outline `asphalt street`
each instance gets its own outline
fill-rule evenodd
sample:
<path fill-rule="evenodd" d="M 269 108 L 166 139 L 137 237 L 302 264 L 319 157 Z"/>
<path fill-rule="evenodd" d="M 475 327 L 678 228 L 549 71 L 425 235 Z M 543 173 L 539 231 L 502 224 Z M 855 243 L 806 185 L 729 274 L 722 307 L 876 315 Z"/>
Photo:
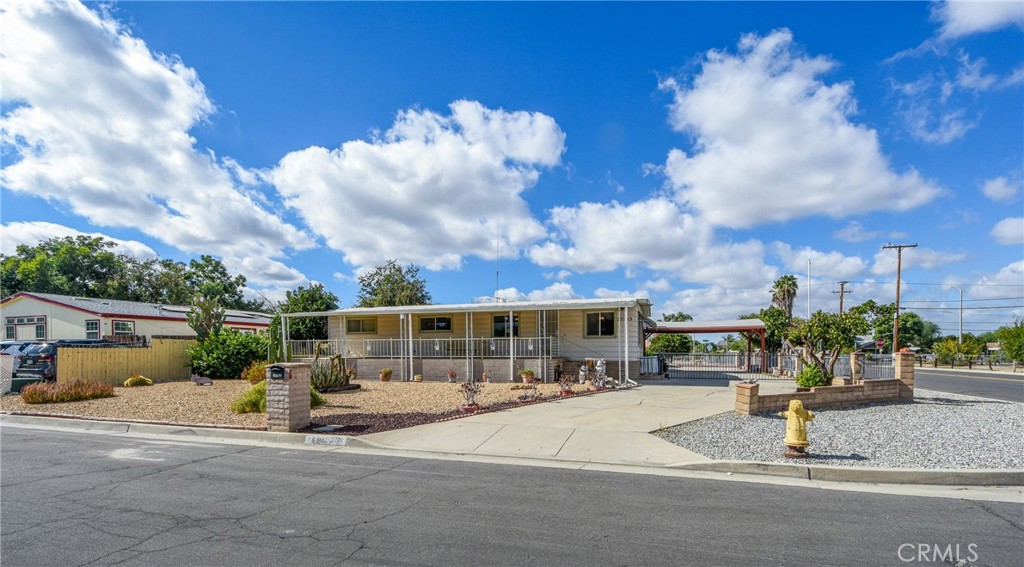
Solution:
<path fill-rule="evenodd" d="M 1024 402 L 1024 374 L 996 373 L 990 372 L 963 370 L 936 370 L 925 368 L 915 368 L 915 386 L 931 390 L 967 395 L 978 396 L 1021 403 Z"/>
<path fill-rule="evenodd" d="M 4 566 L 51 565 L 510 565 L 891 565 L 940 562 L 953 556 L 977 565 L 1024 566 L 1024 504 L 890 495 L 699 479 L 365 455 L 274 447 L 256 447 L 142 439 L 116 435 L 27 429 L 0 427 L 0 561 Z"/>

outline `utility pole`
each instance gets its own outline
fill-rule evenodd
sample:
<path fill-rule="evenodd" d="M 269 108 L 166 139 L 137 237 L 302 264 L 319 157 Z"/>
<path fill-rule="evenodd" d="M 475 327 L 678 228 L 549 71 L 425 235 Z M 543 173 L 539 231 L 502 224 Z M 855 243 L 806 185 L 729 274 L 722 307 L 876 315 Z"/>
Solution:
<path fill-rule="evenodd" d="M 843 314 L 843 304 L 844 294 L 852 293 L 844 290 L 846 284 L 850 282 L 847 281 L 842 281 L 838 282 L 840 286 L 840 291 L 832 291 L 833 294 L 839 294 L 839 313 Z"/>
<path fill-rule="evenodd" d="M 900 297 L 901 275 L 901 262 L 902 252 L 904 248 L 916 248 L 919 244 L 902 244 L 896 245 L 888 244 L 883 246 L 882 249 L 896 249 L 898 254 L 897 267 L 896 305 L 894 321 L 893 336 L 893 355 L 895 355 L 898 349 L 898 330 L 900 310 Z"/>
<path fill-rule="evenodd" d="M 962 344 L 962 337 L 963 303 L 963 292 L 962 288 L 956 287 L 952 287 L 952 289 L 957 289 L 959 293 L 959 316 L 958 339 L 958 344 Z"/>
<path fill-rule="evenodd" d="M 807 318 L 809 322 L 811 315 L 811 261 L 812 260 L 808 259 L 807 287 Z"/>

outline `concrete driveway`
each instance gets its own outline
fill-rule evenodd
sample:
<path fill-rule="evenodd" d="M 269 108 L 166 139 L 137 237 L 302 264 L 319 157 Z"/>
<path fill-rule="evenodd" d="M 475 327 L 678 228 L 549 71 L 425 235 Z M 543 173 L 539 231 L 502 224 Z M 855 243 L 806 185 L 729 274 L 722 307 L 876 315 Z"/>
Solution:
<path fill-rule="evenodd" d="M 659 466 L 707 462 L 712 460 L 648 434 L 649 432 L 733 410 L 736 381 L 673 381 L 642 382 L 642 387 L 531 405 L 444 422 L 362 436 L 360 440 L 395 449 L 489 456 L 506 456 L 603 463 Z M 766 394 L 793 391 L 795 385 L 789 381 L 763 381 L 760 390 Z"/>

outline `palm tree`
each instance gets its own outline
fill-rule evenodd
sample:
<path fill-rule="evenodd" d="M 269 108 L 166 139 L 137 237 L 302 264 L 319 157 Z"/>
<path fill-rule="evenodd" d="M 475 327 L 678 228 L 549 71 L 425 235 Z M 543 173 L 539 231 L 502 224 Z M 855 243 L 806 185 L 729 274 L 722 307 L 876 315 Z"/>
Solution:
<path fill-rule="evenodd" d="M 786 315 L 787 322 L 792 319 L 793 304 L 798 290 L 798 283 L 797 278 L 793 275 L 786 275 L 779 278 L 775 283 L 772 289 L 772 301 L 774 305 L 783 310 Z"/>

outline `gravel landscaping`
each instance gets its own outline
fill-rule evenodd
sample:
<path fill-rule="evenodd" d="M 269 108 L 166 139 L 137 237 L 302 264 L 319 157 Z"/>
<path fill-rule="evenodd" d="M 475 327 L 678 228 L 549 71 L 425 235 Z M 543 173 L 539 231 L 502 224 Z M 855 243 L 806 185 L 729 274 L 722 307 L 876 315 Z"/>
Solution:
<path fill-rule="evenodd" d="M 1024 469 L 1024 404 L 917 389 L 914 402 L 815 410 L 815 419 L 808 424 L 809 452 L 812 456 L 801 463 L 811 465 L 929 469 Z M 773 414 L 739 415 L 730 412 L 655 432 L 657 436 L 687 449 L 714 459 L 768 462 L 795 462 L 783 457 L 786 420 Z"/>
<path fill-rule="evenodd" d="M 114 397 L 65 403 L 25 404 L 19 395 L 0 396 L 0 410 L 11 413 L 55 415 L 164 423 L 226 426 L 256 429 L 265 429 L 266 414 L 235 414 L 229 408 L 230 402 L 253 386 L 243 380 L 215 380 L 212 385 L 200 387 L 190 382 L 172 382 L 132 388 L 116 387 Z M 313 425 L 340 425 L 334 432 L 353 435 L 370 433 L 432 422 L 461 415 L 457 407 L 465 402 L 458 384 L 431 382 L 383 382 L 359 380 L 360 389 L 324 394 L 329 404 L 310 411 Z M 517 406 L 524 390 L 512 390 L 510 383 L 486 383 L 476 400 L 485 410 Z M 538 393 L 542 398 L 551 399 L 558 396 L 559 384 L 539 384 Z"/>

